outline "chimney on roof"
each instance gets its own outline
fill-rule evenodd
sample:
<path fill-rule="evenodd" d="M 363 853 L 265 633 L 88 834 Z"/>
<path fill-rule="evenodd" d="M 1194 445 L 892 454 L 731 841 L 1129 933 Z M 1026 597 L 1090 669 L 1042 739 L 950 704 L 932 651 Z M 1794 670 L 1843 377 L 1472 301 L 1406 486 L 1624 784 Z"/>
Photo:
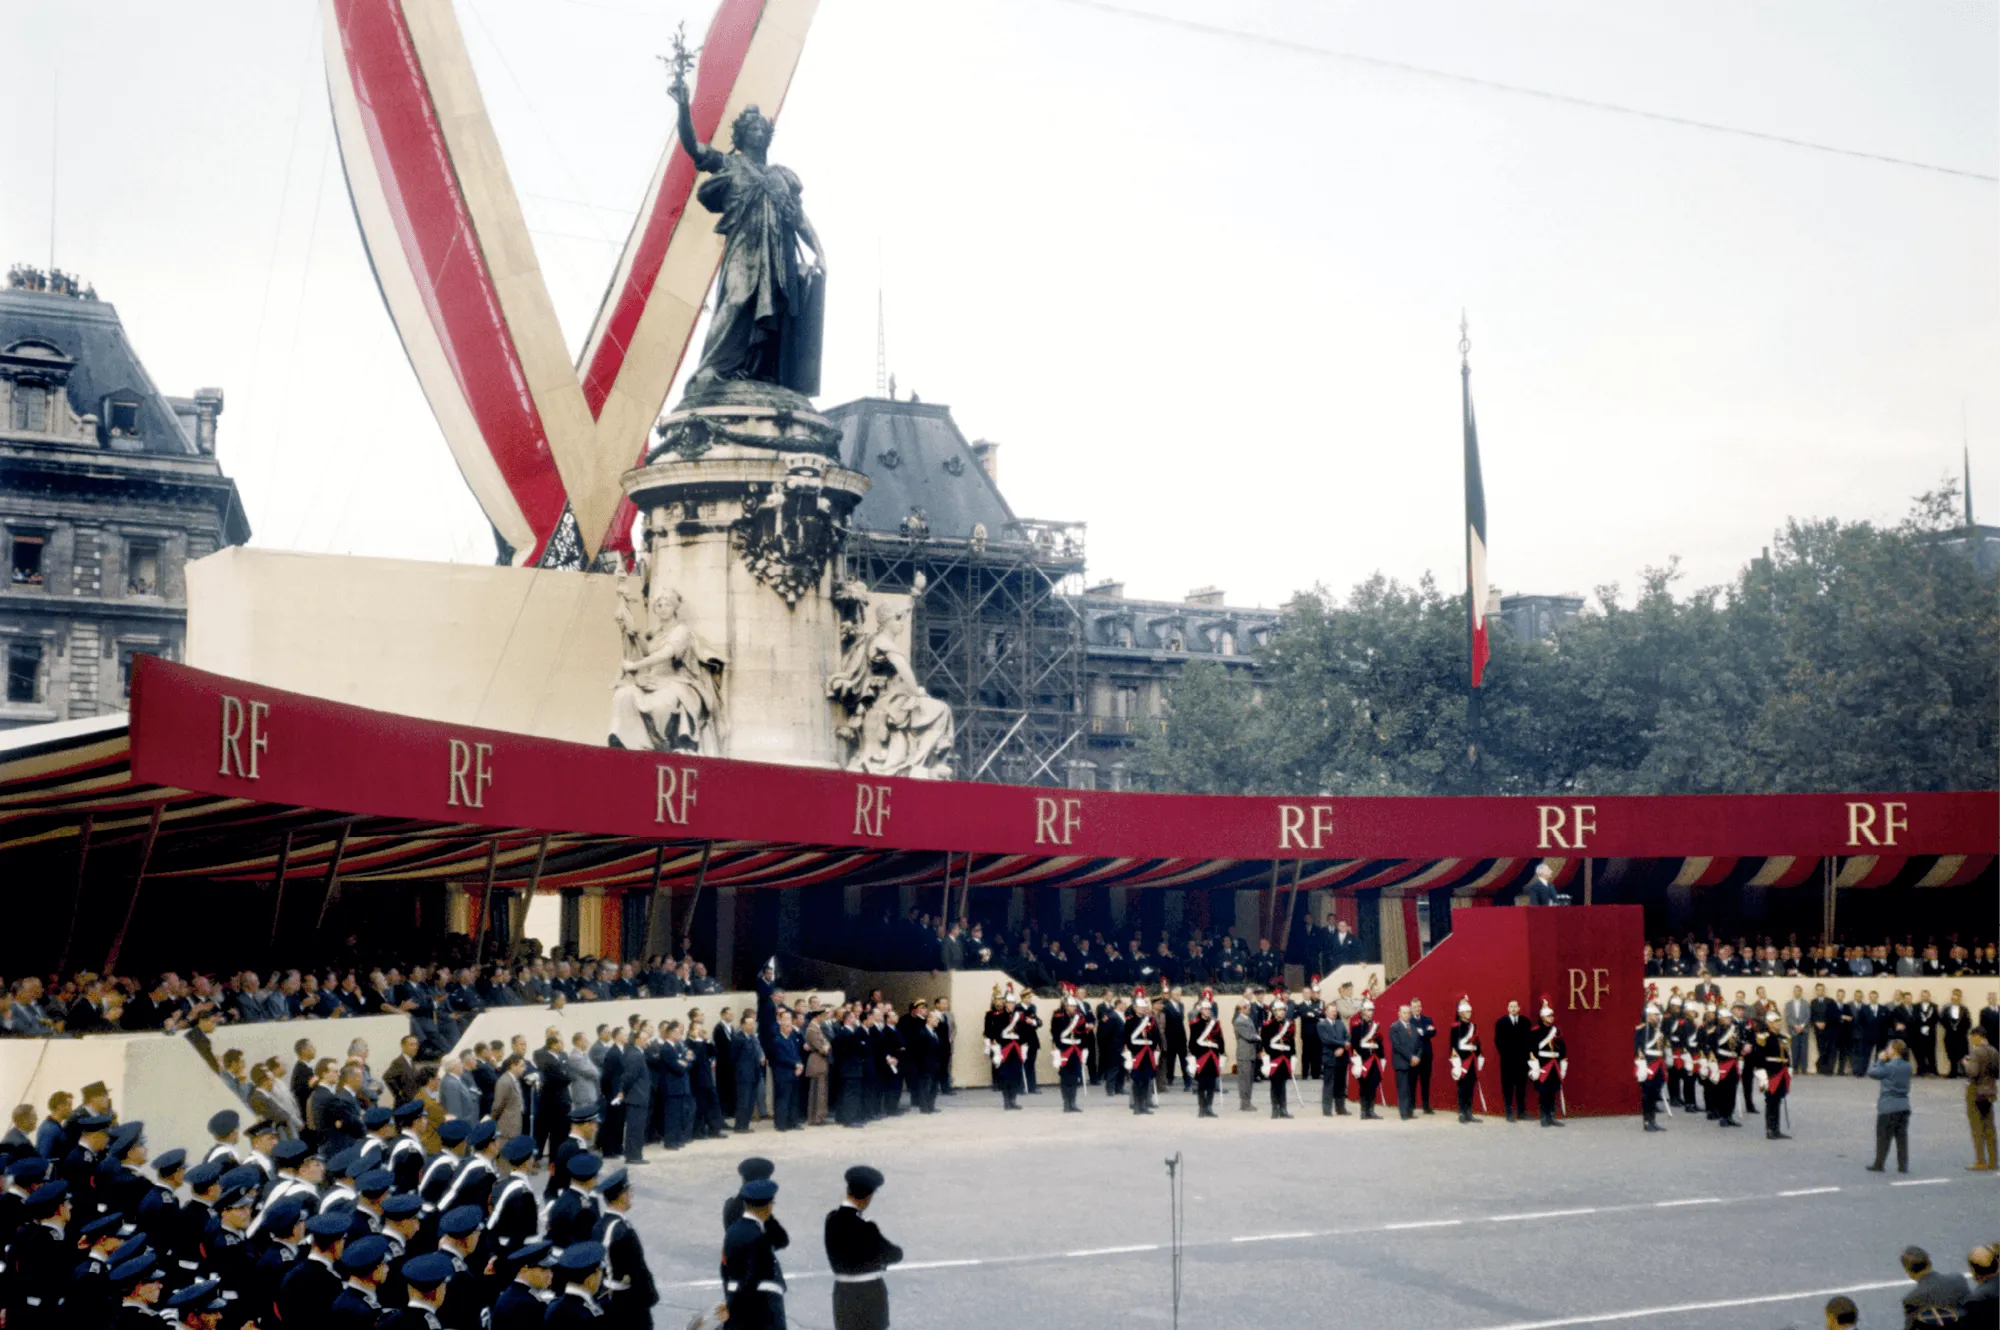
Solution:
<path fill-rule="evenodd" d="M 997 486 L 998 482 L 997 461 L 998 443 L 982 439 L 973 441 L 970 446 L 975 458 L 990 480 Z"/>
<path fill-rule="evenodd" d="M 195 413 L 197 418 L 196 439 L 198 450 L 203 456 L 214 456 L 216 449 L 217 421 L 224 408 L 224 394 L 222 389 L 214 387 L 198 388 L 194 396 Z"/>
<path fill-rule="evenodd" d="M 1223 590 L 1213 587 L 1205 587 L 1190 591 L 1185 598 L 1185 603 L 1191 606 L 1205 608 L 1222 608 L 1225 604 L 1225 594 Z"/>

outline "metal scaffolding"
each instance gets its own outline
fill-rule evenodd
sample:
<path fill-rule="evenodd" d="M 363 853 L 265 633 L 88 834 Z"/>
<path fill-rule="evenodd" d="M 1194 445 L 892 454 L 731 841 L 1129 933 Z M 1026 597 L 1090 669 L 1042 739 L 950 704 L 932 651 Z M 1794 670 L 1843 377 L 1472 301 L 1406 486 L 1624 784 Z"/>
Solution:
<path fill-rule="evenodd" d="M 1080 590 L 1084 569 L 1084 524 L 1019 520 L 993 538 L 951 539 L 855 529 L 847 538 L 846 557 L 851 572 L 874 590 L 912 594 L 912 666 L 925 689 L 953 706 L 958 726 L 959 779 L 1064 786 L 1070 760 L 1082 758 L 1084 636 L 1082 620 L 1068 597 Z"/>

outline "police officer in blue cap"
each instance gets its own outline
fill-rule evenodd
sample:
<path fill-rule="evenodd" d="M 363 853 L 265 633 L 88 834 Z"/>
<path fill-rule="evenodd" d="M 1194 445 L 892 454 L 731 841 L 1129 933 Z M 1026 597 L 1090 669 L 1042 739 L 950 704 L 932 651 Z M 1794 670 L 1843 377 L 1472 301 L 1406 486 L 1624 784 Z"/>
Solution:
<path fill-rule="evenodd" d="M 376 1324 L 376 1330 L 444 1330 L 445 1324 L 439 1313 L 447 1298 L 446 1288 L 457 1272 L 452 1257 L 440 1251 L 412 1258 L 404 1263 L 401 1272 L 406 1305 L 388 1310 Z"/>
<path fill-rule="evenodd" d="M 551 1288 L 556 1260 L 553 1246 L 544 1239 L 522 1245 L 499 1259 L 501 1271 L 512 1280 L 500 1289 L 493 1303 L 490 1330 L 540 1330 L 544 1323 L 547 1307 L 555 1299 Z"/>
<path fill-rule="evenodd" d="M 730 1227 L 725 1235 L 721 1271 L 729 1324 L 733 1330 L 784 1330 L 786 1284 L 778 1258 L 766 1231 L 778 1189 L 776 1182 L 765 1179 L 743 1183 L 740 1193 L 744 1203 L 744 1213 Z"/>
<path fill-rule="evenodd" d="M 337 1269 L 345 1282 L 322 1323 L 326 1330 L 373 1330 L 382 1310 L 379 1299 L 379 1287 L 388 1275 L 388 1242 L 378 1234 L 346 1242 Z"/>
<path fill-rule="evenodd" d="M 523 1133 L 508 1140 L 500 1149 L 497 1159 L 500 1180 L 488 1211 L 487 1239 L 495 1250 L 506 1253 L 534 1238 L 541 1228 L 540 1208 L 530 1179 L 521 1172 L 534 1153 L 534 1141 Z"/>
<path fill-rule="evenodd" d="M 322 1326 L 346 1280 L 337 1267 L 350 1231 L 347 1216 L 337 1211 L 315 1215 L 307 1221 L 308 1249 L 282 1278 L 275 1302 L 279 1322 L 287 1326 Z"/>
<path fill-rule="evenodd" d="M 616 1330 L 649 1330 L 652 1323 L 652 1309 L 659 1301 L 655 1282 L 647 1263 L 639 1235 L 625 1217 L 633 1203 L 627 1170 L 621 1168 L 599 1178 L 595 1193 L 606 1211 L 592 1237 L 606 1252 L 603 1279 L 608 1325 Z"/>
<path fill-rule="evenodd" d="M 602 1217 L 602 1208 L 593 1190 L 602 1168 L 602 1158 L 594 1154 L 577 1153 L 569 1160 L 570 1186 L 550 1204 L 546 1225 L 546 1236 L 560 1249 L 590 1239 Z"/>
<path fill-rule="evenodd" d="M 230 1308 L 230 1301 L 223 1294 L 219 1280 L 203 1280 L 185 1286 L 165 1299 L 165 1306 L 184 1330 L 218 1330 L 223 1314 Z"/>
<path fill-rule="evenodd" d="M 121 1300 L 112 1324 L 118 1330 L 156 1330 L 161 1320 L 154 1311 L 164 1292 L 163 1276 L 156 1257 L 150 1250 L 142 1252 L 110 1271 L 110 1283 Z"/>
<path fill-rule="evenodd" d="M 890 1324 L 885 1269 L 903 1259 L 902 1249 L 884 1238 L 876 1224 L 863 1216 L 884 1181 L 882 1172 L 862 1164 L 845 1172 L 846 1196 L 841 1206 L 828 1214 L 825 1221 L 825 1245 L 833 1277 L 833 1318 L 835 1330 L 886 1330 Z"/>
<path fill-rule="evenodd" d="M 215 1141 L 204 1156 L 204 1162 L 222 1162 L 226 1168 L 234 1167 L 240 1163 L 239 1131 L 241 1116 L 237 1111 L 225 1109 L 216 1113 L 208 1120 L 207 1129 Z"/>
<path fill-rule="evenodd" d="M 557 1262 L 555 1277 L 556 1295 L 548 1308 L 543 1324 L 551 1330 L 560 1330 L 564 1327 L 589 1326 L 602 1315 L 596 1299 L 601 1287 L 601 1267 L 604 1255 L 603 1248 L 594 1241 L 584 1240 L 565 1248 Z"/>
<path fill-rule="evenodd" d="M 41 1183 L 27 1197 L 23 1207 L 23 1226 L 15 1235 L 9 1250 L 4 1308 L 7 1330 L 41 1330 L 61 1325 L 59 1302 L 73 1270 L 73 1246 L 66 1240 L 65 1231 L 71 1217 L 70 1189 L 67 1183 L 58 1180 Z"/>

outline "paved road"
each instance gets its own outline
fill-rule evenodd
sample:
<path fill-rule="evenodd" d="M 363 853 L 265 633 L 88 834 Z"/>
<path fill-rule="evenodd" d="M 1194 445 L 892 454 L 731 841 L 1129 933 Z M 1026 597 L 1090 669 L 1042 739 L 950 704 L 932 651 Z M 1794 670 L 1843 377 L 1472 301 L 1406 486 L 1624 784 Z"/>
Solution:
<path fill-rule="evenodd" d="M 763 1153 L 778 1162 L 779 1216 L 791 1226 L 791 1323 L 812 1330 L 831 1324 L 819 1220 L 840 1198 L 840 1173 L 852 1162 L 874 1163 L 891 1178 L 872 1213 L 909 1256 L 890 1281 L 896 1325 L 971 1330 L 1172 1324 L 1167 1156 L 1182 1153 L 1187 1207 L 1180 1324 L 1210 1330 L 1299 1325 L 1523 1330 L 1609 1324 L 1669 1330 L 1730 1326 L 1818 1326 L 1818 1308 L 1834 1290 L 1853 1290 L 1866 1326 L 1889 1325 L 1903 1286 L 1896 1256 L 1913 1241 L 1957 1271 L 1972 1244 L 2000 1236 L 2000 1194 L 1994 1176 L 1963 1172 L 1970 1158 L 1959 1084 L 1918 1085 L 1911 1174 L 1872 1175 L 1873 1083 L 1807 1077 L 1793 1101 L 1793 1142 L 1766 1142 L 1759 1126 L 1731 1132 L 1681 1117 L 1665 1135 L 1644 1136 L 1636 1119 L 1580 1120 L 1559 1131 L 1498 1121 L 1463 1127 L 1448 1112 L 1409 1123 L 1320 1118 L 1316 1101 L 1291 1122 L 1239 1111 L 1225 1098 L 1220 1121 L 1197 1121 L 1190 1096 L 1169 1092 L 1159 1114 L 1137 1120 L 1098 1091 L 1082 1116 L 1062 1117 L 1053 1091 L 1028 1099 L 1029 1111 L 1005 1115 L 988 1091 L 959 1093 L 935 1118 L 908 1116 L 858 1131 L 829 1127 L 781 1137 L 762 1125 L 748 1137 L 690 1147 L 641 1169 L 634 1215 L 663 1288 L 662 1326 L 715 1299 L 721 1206 L 741 1155 Z"/>

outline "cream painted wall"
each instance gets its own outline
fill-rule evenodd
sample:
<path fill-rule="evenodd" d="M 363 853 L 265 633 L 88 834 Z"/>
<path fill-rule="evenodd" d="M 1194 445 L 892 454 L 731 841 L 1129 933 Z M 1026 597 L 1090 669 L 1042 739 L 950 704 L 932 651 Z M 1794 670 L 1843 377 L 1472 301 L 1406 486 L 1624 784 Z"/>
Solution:
<path fill-rule="evenodd" d="M 429 719 L 601 745 L 609 732 L 610 692 L 620 667 L 614 578 L 577 572 L 320 555 L 231 547 L 188 565 L 188 663 L 203 669 L 309 695 Z"/>
<path fill-rule="evenodd" d="M 114 1034 L 64 1040 L 0 1040 L 0 1103 L 30 1103 L 45 1113 L 48 1097 L 58 1089 L 75 1093 L 92 1081 L 104 1081 L 120 1119 L 145 1121 L 148 1143 L 155 1154 L 180 1146 L 199 1156 L 211 1142 L 205 1124 L 214 1113 L 230 1107 L 249 1114 L 182 1037 L 153 1034 Z"/>
<path fill-rule="evenodd" d="M 665 1018 L 686 1021 L 690 1008 L 700 1008 L 711 1031 L 722 1007 L 730 1007 L 739 1017 L 744 1013 L 756 1014 L 755 992 L 731 992 L 690 997 L 650 998 L 569 1004 L 560 1013 L 541 1006 L 500 1008 L 479 1014 L 452 1050 L 464 1053 L 480 1042 L 509 1041 L 518 1034 L 527 1037 L 530 1052 L 540 1048 L 551 1025 L 561 1030 L 566 1046 L 571 1036 L 580 1031 L 594 1038 L 598 1024 L 623 1024 L 634 1012 L 656 1024 Z M 840 990 L 784 989 L 787 998 L 819 997 L 824 1006 L 837 1006 L 846 1000 Z"/>

